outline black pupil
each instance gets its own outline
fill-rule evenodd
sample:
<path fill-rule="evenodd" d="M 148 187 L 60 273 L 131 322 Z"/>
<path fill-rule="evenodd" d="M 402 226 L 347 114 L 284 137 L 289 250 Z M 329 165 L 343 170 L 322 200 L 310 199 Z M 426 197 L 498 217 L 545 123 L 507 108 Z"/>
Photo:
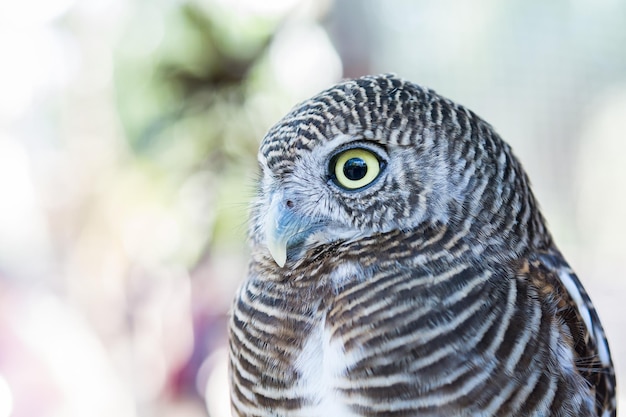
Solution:
<path fill-rule="evenodd" d="M 343 171 L 344 175 L 350 180 L 355 181 L 359 180 L 365 177 L 367 173 L 367 164 L 363 159 L 354 157 L 350 159 L 344 164 Z"/>

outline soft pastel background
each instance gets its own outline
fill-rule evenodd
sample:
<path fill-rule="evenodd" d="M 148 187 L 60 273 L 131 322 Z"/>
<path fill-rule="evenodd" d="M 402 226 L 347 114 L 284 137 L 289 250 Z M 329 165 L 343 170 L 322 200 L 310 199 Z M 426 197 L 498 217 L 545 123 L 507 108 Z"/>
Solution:
<path fill-rule="evenodd" d="M 246 206 L 254 190 L 256 147 L 265 130 L 298 101 L 345 77 L 392 71 L 435 89 L 482 114 L 512 144 L 528 170 L 556 238 L 590 293 L 609 335 L 619 375 L 626 375 L 626 16 L 626 2 L 614 0 L 415 1 L 353 0 L 21 0 L 0 2 L 0 417 L 167 417 L 228 417 L 225 347 L 225 325 L 232 294 L 246 270 L 245 226 Z"/>

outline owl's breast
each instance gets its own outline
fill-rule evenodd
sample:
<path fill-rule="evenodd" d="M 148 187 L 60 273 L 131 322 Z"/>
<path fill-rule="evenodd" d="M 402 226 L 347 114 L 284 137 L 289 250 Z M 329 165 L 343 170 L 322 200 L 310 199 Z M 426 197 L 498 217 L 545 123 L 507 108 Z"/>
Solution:
<path fill-rule="evenodd" d="M 345 262 L 338 266 L 316 274 L 303 274 L 291 280 L 269 280 L 254 276 L 243 283 L 236 298 L 230 327 L 231 337 L 231 369 L 233 377 L 238 381 L 237 390 L 232 392 L 233 404 L 238 415 L 297 416 L 357 416 L 350 408 L 342 389 L 350 386 L 348 369 L 357 359 L 358 350 L 348 351 L 341 337 L 337 337 L 337 329 L 328 318 L 351 307 L 347 303 L 336 303 L 347 289 L 362 281 L 367 275 L 357 263 Z"/>
<path fill-rule="evenodd" d="M 279 270 L 290 274 L 288 278 L 259 273 L 261 268 L 251 269 L 256 272 L 242 286 L 234 304 L 231 326 L 231 367 L 236 389 L 233 393 L 233 406 L 239 415 L 296 416 L 331 416 L 388 415 L 394 410 L 421 410 L 445 413 L 436 415 L 460 415 L 461 400 L 446 397 L 446 392 L 452 381 L 470 381 L 472 385 L 484 387 L 480 378 L 489 376 L 496 363 L 489 360 L 493 355 L 477 355 L 475 351 L 486 335 L 493 333 L 504 305 L 514 300 L 516 293 L 501 284 L 495 285 L 491 271 L 475 270 L 468 262 L 442 263 L 443 254 L 431 263 L 421 263 L 420 258 L 402 259 L 412 252 L 400 247 L 397 256 L 372 264 L 362 252 L 354 250 L 344 257 L 340 251 L 332 263 L 323 259 Z M 501 299 L 502 303 L 487 302 Z"/>

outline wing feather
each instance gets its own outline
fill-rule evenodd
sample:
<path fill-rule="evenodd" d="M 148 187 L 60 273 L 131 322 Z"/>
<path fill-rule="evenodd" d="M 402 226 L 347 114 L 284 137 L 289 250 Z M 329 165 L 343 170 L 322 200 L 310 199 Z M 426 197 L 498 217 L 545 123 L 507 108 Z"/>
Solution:
<path fill-rule="evenodd" d="M 570 340 L 577 370 L 589 383 L 590 387 L 595 391 L 596 405 L 598 416 L 616 417 L 616 383 L 614 369 L 607 340 L 597 313 L 587 293 L 576 275 L 560 253 L 555 251 L 541 253 L 529 259 L 522 269 L 545 297 L 552 297 L 557 307 L 557 314 L 564 324 L 563 328 L 569 333 L 565 338 Z"/>

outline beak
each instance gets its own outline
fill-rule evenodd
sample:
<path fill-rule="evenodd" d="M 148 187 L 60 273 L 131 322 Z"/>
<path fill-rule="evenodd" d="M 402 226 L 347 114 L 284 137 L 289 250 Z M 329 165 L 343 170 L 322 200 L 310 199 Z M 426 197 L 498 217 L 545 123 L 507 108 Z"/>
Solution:
<path fill-rule="evenodd" d="M 294 208 L 289 206 L 286 199 L 280 192 L 271 197 L 270 207 L 265 220 L 265 234 L 267 247 L 272 257 L 279 266 L 283 267 L 286 263 L 288 247 L 296 242 L 301 241 L 301 236 L 296 236 L 308 230 L 309 230 L 311 225 L 307 218 L 302 216 L 295 212 Z"/>

